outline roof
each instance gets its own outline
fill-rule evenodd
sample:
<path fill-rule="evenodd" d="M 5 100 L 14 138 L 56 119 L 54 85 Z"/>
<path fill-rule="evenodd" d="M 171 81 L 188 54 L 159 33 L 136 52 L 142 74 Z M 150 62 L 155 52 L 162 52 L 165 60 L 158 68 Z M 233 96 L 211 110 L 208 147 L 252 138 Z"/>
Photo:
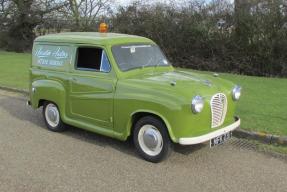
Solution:
<path fill-rule="evenodd" d="M 67 43 L 72 43 L 91 44 L 108 45 L 119 44 L 130 43 L 134 42 L 143 43 L 145 42 L 152 43 L 153 41 L 147 38 L 139 36 L 123 34 L 115 33 L 109 33 L 87 32 L 68 32 L 69 33 L 48 34 L 50 35 L 40 36 L 34 40 L 36 41 L 34 42 L 46 42 Z"/>

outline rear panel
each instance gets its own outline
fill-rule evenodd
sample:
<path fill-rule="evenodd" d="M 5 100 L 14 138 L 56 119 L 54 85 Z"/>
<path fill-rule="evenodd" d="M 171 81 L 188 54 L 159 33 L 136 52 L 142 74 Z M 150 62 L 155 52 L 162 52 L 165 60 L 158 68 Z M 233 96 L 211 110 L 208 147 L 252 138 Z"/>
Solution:
<path fill-rule="evenodd" d="M 33 48 L 32 61 L 32 68 L 36 67 L 37 68 L 45 69 L 50 70 L 65 71 L 70 68 L 69 67 L 72 61 L 73 55 L 73 49 L 71 46 L 67 45 L 58 45 L 40 43 L 36 43 Z"/>
<path fill-rule="evenodd" d="M 71 67 L 74 60 L 74 55 L 75 49 L 72 45 L 68 44 L 56 44 L 45 42 L 35 42 L 33 47 L 32 60 L 32 64 L 30 74 L 30 100 L 33 108 L 37 108 L 40 100 L 47 100 L 55 102 L 58 106 L 63 115 L 65 115 L 66 109 L 66 92 L 68 88 L 69 84 L 69 79 L 70 75 L 69 72 Z"/>

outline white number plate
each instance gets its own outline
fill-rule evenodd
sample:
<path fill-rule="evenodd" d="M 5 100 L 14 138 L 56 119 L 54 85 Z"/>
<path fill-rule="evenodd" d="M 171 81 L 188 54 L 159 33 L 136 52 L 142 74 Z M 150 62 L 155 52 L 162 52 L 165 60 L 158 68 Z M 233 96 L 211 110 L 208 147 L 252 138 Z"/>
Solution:
<path fill-rule="evenodd" d="M 224 134 L 214 138 L 210 140 L 210 147 L 213 147 L 217 145 L 223 144 L 226 140 L 229 140 L 232 136 L 232 132 L 228 132 Z"/>

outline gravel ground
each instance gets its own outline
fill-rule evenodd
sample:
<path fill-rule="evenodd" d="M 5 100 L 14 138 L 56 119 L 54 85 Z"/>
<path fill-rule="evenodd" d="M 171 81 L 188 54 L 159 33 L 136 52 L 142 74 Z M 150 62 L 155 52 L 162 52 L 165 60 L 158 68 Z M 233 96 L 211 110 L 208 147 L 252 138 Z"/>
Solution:
<path fill-rule="evenodd" d="M 159 164 L 152 164 L 141 159 L 136 155 L 131 142 L 122 142 L 74 128 L 62 133 L 51 132 L 46 129 L 41 114 L 41 110 L 33 110 L 25 104 L 25 97 L 15 93 L 0 91 L 0 192 L 7 192 L 19 191 L 23 192 L 56 191 L 124 191 L 145 191 L 149 192 L 156 191 L 229 191 L 269 191 L 287 191 L 287 160 L 260 152 L 251 146 L 235 138 L 221 146 L 210 149 L 208 145 L 200 145 L 183 147 L 177 145 L 170 158 Z"/>

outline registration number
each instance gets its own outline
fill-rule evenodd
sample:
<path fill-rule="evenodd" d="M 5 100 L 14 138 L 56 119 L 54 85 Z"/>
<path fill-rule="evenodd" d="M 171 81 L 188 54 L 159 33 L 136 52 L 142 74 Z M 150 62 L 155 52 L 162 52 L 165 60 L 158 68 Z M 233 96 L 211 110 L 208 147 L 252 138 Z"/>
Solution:
<path fill-rule="evenodd" d="M 214 138 L 210 140 L 210 147 L 214 147 L 214 146 L 222 144 L 226 141 L 230 139 L 232 136 L 232 132 L 226 132 L 228 133 L 224 133 L 224 134 Z"/>

